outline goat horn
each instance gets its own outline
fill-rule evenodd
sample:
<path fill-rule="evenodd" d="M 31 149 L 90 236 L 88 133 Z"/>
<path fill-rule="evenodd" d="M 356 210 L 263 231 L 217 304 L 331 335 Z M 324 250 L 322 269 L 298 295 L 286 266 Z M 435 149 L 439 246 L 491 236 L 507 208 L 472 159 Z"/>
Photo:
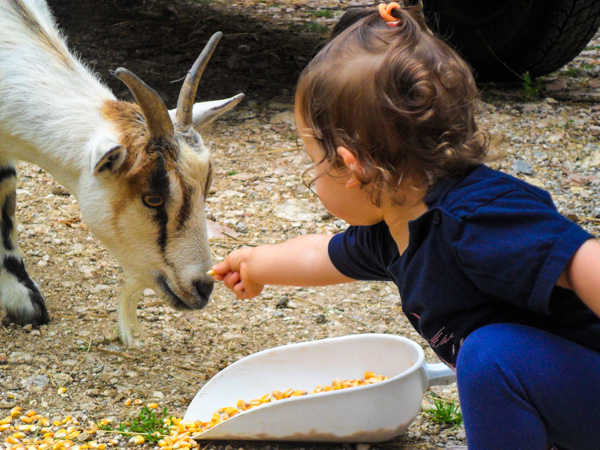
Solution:
<path fill-rule="evenodd" d="M 193 105 L 195 100 L 198 84 L 206 66 L 212 55 L 222 35 L 221 31 L 213 34 L 209 41 L 193 65 L 185 80 L 180 92 L 177 104 L 176 121 L 177 125 L 186 126 L 192 125 L 193 114 Z"/>
<path fill-rule="evenodd" d="M 116 77 L 126 84 L 140 107 L 145 118 L 151 137 L 167 137 L 173 134 L 174 128 L 166 106 L 156 91 L 151 88 L 143 81 L 132 72 L 124 68 L 118 68 L 114 73 Z"/>

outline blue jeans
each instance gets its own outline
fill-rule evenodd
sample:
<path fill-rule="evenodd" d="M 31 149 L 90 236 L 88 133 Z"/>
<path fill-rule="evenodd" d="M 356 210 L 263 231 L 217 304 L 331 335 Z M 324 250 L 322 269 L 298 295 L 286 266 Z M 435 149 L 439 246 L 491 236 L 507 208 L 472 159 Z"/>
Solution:
<path fill-rule="evenodd" d="M 600 353 L 548 332 L 526 326 L 511 324 L 495 324 L 483 327 L 469 335 L 459 351 L 456 370 L 459 395 L 469 450 L 546 450 L 549 442 L 558 449 L 591 450 L 600 449 Z"/>

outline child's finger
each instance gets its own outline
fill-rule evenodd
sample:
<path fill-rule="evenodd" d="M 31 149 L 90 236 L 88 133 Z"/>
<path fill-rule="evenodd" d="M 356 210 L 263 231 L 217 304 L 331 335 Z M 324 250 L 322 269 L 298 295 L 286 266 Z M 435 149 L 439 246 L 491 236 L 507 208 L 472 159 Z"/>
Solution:
<path fill-rule="evenodd" d="M 232 270 L 230 266 L 225 259 L 224 261 L 223 261 L 212 266 L 210 270 L 206 273 L 213 278 L 215 275 L 219 275 L 223 276 L 225 275 Z"/>
<path fill-rule="evenodd" d="M 245 290 L 242 282 L 238 282 L 233 288 L 233 290 L 237 297 L 241 299 L 245 299 Z"/>
<path fill-rule="evenodd" d="M 234 291 L 234 287 L 241 281 L 241 277 L 239 273 L 240 272 L 229 272 L 224 276 L 222 280 L 226 287 Z"/>

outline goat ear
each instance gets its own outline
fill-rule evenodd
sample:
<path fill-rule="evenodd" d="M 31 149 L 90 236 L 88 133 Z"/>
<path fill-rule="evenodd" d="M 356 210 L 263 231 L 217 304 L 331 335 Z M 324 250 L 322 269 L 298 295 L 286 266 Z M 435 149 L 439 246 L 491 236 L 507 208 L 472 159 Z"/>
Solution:
<path fill-rule="evenodd" d="M 107 139 L 96 143 L 92 150 L 91 160 L 92 174 L 95 176 L 107 177 L 116 173 L 122 165 L 125 160 L 126 154 L 127 152 L 125 147 L 111 140 Z"/>
<path fill-rule="evenodd" d="M 237 105 L 244 98 L 244 94 L 240 93 L 230 98 L 226 99 L 211 101 L 201 102 L 194 104 L 192 112 L 194 127 L 198 129 L 214 120 Z M 170 110 L 169 113 L 173 121 L 175 119 L 176 110 Z"/>

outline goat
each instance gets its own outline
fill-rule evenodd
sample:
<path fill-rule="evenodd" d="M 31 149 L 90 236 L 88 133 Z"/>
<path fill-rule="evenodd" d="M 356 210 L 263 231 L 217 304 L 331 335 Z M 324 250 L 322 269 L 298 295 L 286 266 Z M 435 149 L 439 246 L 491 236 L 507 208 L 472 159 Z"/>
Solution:
<path fill-rule="evenodd" d="M 169 111 L 157 93 L 126 68 L 118 68 L 114 73 L 131 91 L 136 103 L 121 101 L 69 50 L 45 0 L 0 0 L 0 292 L 2 308 L 13 323 L 39 325 L 49 323 L 49 315 L 39 287 L 27 273 L 18 242 L 15 221 L 17 176 L 14 161 L 18 159 L 34 163 L 48 172 L 78 199 L 83 221 L 123 267 L 126 277 L 117 301 L 119 333 L 125 346 L 134 343 L 133 332 L 144 335 L 136 315 L 138 299 L 144 287 L 152 287 L 162 299 L 175 308 L 200 309 L 206 305 L 213 290 L 213 281 L 206 273 L 212 264 L 208 240 L 204 205 L 212 178 L 212 158 L 196 128 L 215 119 L 241 101 L 243 93 L 227 99 L 193 104 L 199 80 L 222 34 L 213 35 L 187 75 L 179 95 L 176 110 Z"/>

